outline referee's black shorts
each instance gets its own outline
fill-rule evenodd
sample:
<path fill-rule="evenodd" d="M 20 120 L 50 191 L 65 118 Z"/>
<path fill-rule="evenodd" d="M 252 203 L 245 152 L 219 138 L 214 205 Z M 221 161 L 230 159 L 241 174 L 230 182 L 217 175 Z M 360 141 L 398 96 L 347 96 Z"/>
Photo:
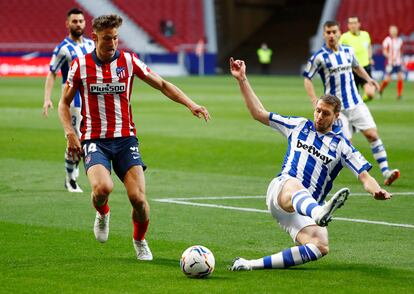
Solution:
<path fill-rule="evenodd" d="M 355 83 L 358 89 L 359 87 L 366 85 L 364 84 L 368 82 L 366 80 L 360 77 L 354 72 L 353 72 Z M 368 66 L 363 67 L 370 77 L 372 77 L 371 74 L 371 65 L 366 65 Z"/>

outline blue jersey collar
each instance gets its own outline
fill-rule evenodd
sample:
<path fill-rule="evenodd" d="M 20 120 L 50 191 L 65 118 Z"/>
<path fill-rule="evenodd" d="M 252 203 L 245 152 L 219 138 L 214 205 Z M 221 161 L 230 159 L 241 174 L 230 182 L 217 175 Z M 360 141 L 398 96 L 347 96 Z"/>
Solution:
<path fill-rule="evenodd" d="M 92 57 L 94 61 L 98 66 L 103 66 L 101 65 L 105 62 L 100 61 L 96 54 L 96 49 L 94 49 L 91 53 Z M 117 59 L 120 55 L 119 49 L 118 51 L 117 49 L 114 55 L 110 61 L 107 63 L 110 63 Z"/>

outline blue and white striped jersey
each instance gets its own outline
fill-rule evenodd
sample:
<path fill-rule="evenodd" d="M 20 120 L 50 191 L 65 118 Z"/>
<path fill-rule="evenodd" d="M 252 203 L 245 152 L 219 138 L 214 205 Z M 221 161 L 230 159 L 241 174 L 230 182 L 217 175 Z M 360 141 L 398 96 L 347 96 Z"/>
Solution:
<path fill-rule="evenodd" d="M 330 132 L 323 134 L 318 133 L 315 129 L 313 122 L 303 117 L 287 117 L 274 113 L 270 113 L 269 120 L 270 127 L 278 131 L 288 139 L 288 146 L 280 175 L 286 174 L 296 178 L 308 189 L 314 199 L 321 204 L 332 188 L 334 180 L 344 166 L 348 167 L 356 176 L 366 170 L 370 170 L 372 166 L 366 160 L 350 143 L 344 136 L 340 128 L 336 127 Z"/>
<path fill-rule="evenodd" d="M 324 93 L 337 96 L 342 102 L 342 108 L 347 110 L 354 108 L 358 104 L 363 102 L 355 83 L 352 68 L 358 66 L 358 63 L 354 54 L 353 48 L 348 46 L 341 45 L 336 53 L 323 45 L 321 49 L 311 56 L 303 73 L 303 76 L 307 78 L 312 79 L 317 71 L 318 72 L 324 85 Z"/>
<path fill-rule="evenodd" d="M 50 71 L 56 74 L 60 68 L 62 75 L 62 88 L 65 84 L 67 79 L 69 69 L 71 64 L 73 60 L 79 56 L 82 56 L 93 51 L 95 47 L 93 40 L 83 37 L 82 38 L 82 43 L 78 43 L 74 41 L 67 36 L 60 44 L 55 47 L 50 63 Z M 80 107 L 80 98 L 79 93 L 75 97 L 73 103 L 75 107 Z"/>

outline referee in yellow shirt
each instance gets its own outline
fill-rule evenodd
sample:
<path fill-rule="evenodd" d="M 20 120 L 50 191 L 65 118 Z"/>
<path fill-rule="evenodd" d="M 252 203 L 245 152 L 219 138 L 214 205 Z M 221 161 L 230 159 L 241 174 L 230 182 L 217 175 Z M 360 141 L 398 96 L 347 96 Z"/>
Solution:
<path fill-rule="evenodd" d="M 371 41 L 369 33 L 365 31 L 360 30 L 361 25 L 358 16 L 352 16 L 348 18 L 348 27 L 349 31 L 341 35 L 339 42 L 343 45 L 347 45 L 353 47 L 357 61 L 367 72 L 371 77 L 371 64 L 373 64 L 372 53 Z M 374 98 L 375 92 L 375 87 L 354 73 L 354 79 L 356 84 L 359 89 L 362 84 L 364 89 L 364 93 L 363 97 L 364 101 L 368 101 Z"/>

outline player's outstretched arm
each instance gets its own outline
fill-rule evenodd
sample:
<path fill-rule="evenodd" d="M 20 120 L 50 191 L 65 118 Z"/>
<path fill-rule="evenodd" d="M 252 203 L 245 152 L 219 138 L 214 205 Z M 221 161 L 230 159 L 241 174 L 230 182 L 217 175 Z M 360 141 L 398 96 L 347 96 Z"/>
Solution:
<path fill-rule="evenodd" d="M 246 74 L 246 66 L 244 60 L 234 60 L 232 56 L 230 59 L 230 71 L 234 78 L 239 82 L 239 86 L 245 102 L 247 107 L 251 114 L 254 119 L 257 120 L 266 125 L 269 125 L 269 112 L 265 109 L 260 100 L 254 92 L 248 81 Z"/>
<path fill-rule="evenodd" d="M 208 110 L 203 106 L 199 105 L 193 101 L 182 91 L 178 87 L 171 83 L 165 80 L 157 74 L 151 71 L 144 80 L 148 84 L 154 88 L 162 92 L 166 96 L 172 100 L 176 102 L 184 105 L 196 116 L 200 118 L 202 116 L 207 122 L 210 118 Z"/>
<path fill-rule="evenodd" d="M 67 141 L 68 155 L 76 158 L 82 156 L 82 150 L 80 142 L 78 137 L 73 128 L 71 120 L 72 120 L 70 112 L 70 105 L 73 100 L 74 96 L 76 95 L 77 89 L 70 86 L 66 84 L 63 91 L 63 94 L 59 103 L 58 108 L 59 117 L 63 126 L 65 134 Z"/>
<path fill-rule="evenodd" d="M 364 189 L 369 193 L 377 200 L 386 200 L 391 199 L 392 195 L 387 191 L 381 188 L 377 181 L 366 171 L 363 171 L 359 176 L 358 178 L 363 185 Z"/>
<path fill-rule="evenodd" d="M 46 117 L 48 117 L 48 108 L 53 109 L 53 103 L 51 99 L 52 89 L 53 91 L 54 82 L 56 78 L 56 74 L 52 72 L 49 72 L 47 75 L 45 82 L 44 100 L 43 109 L 43 115 Z"/>

